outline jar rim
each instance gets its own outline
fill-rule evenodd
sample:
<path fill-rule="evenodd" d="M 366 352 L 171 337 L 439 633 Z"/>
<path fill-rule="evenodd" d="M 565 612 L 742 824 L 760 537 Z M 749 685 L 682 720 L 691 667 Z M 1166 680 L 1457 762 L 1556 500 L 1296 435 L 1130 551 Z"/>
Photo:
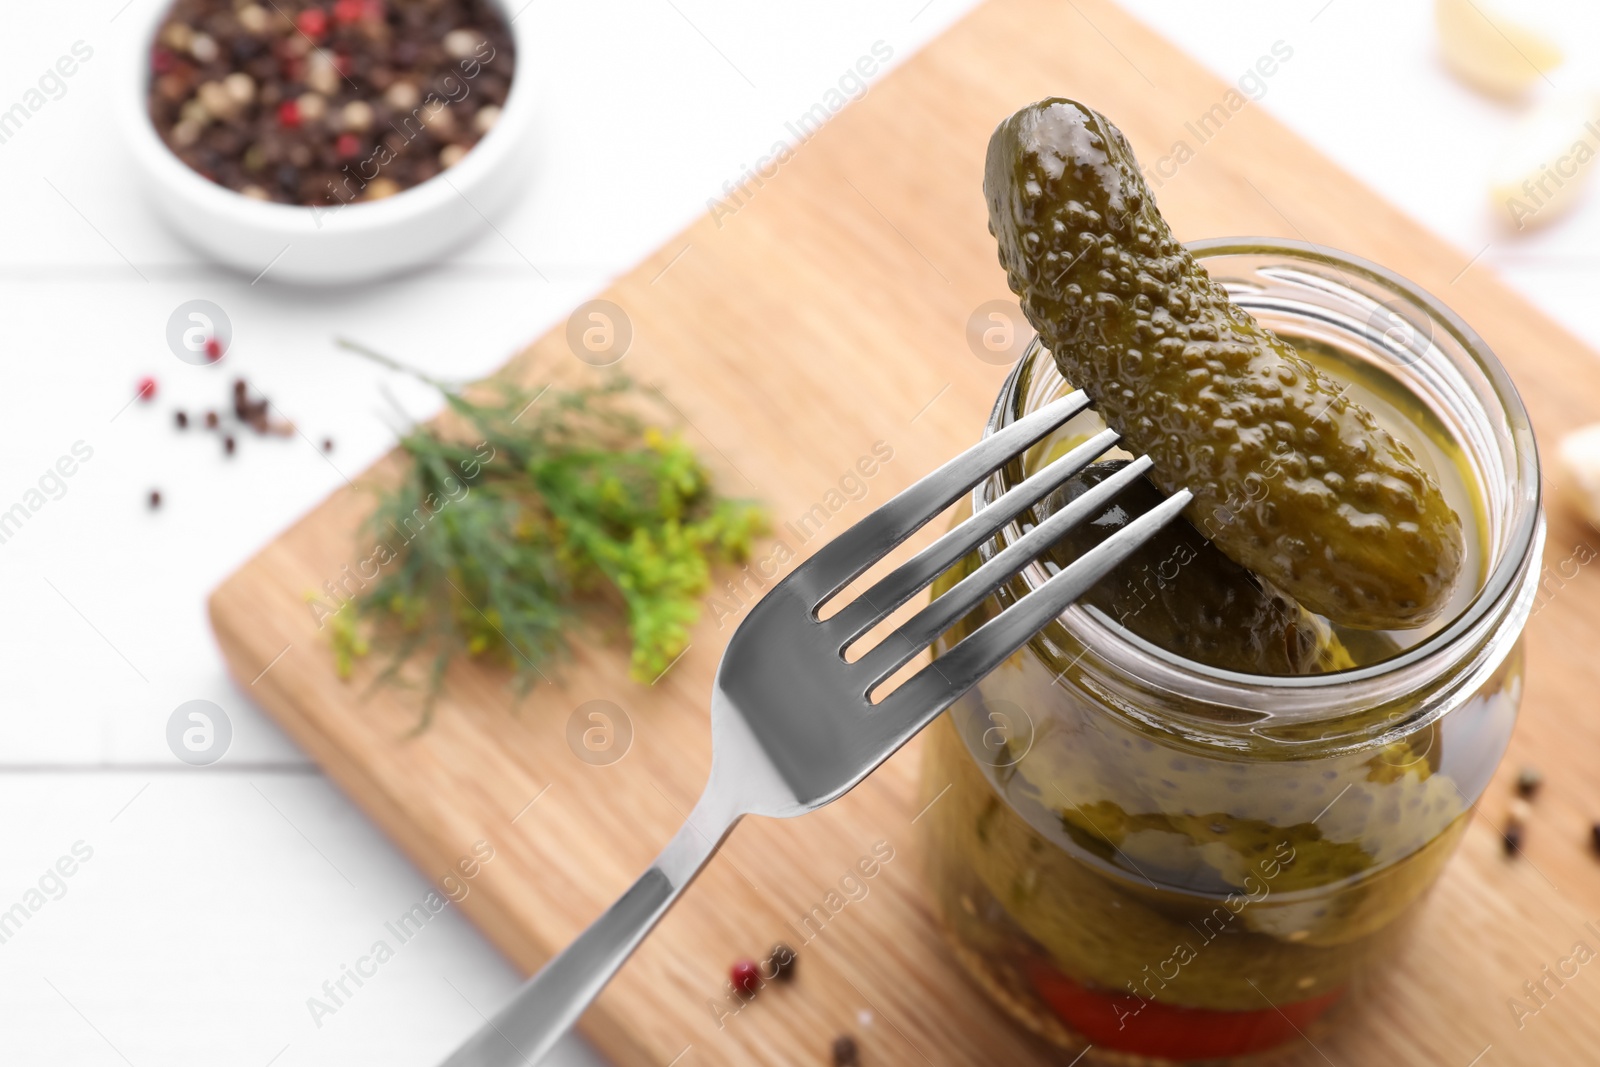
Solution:
<path fill-rule="evenodd" d="M 1432 326 L 1450 335 L 1480 375 L 1502 410 L 1484 414 L 1504 420 L 1512 459 L 1508 503 L 1510 521 L 1492 565 L 1470 602 L 1439 630 L 1396 655 L 1373 664 L 1320 674 L 1285 676 L 1248 674 L 1198 663 L 1156 646 L 1077 604 L 1060 616 L 1080 624 L 1067 629 L 1096 652 L 1139 656 L 1140 680 L 1213 703 L 1237 708 L 1274 707 L 1273 715 L 1300 720 L 1343 714 L 1345 703 L 1357 704 L 1376 687 L 1433 676 L 1442 658 L 1459 659 L 1509 622 L 1519 633 L 1534 600 L 1527 574 L 1542 545 L 1543 531 L 1538 451 L 1527 412 L 1507 370 L 1480 335 L 1437 297 L 1400 275 L 1366 259 L 1305 241 L 1268 237 L 1224 237 L 1187 242 L 1185 246 L 1201 263 L 1234 255 L 1276 256 L 1292 263 L 1329 267 L 1353 279 L 1361 279 L 1428 316 Z M 985 433 L 994 432 L 1022 411 L 1017 404 L 1031 364 L 1050 355 L 1036 336 L 1002 387 Z M 1333 689 L 1344 690 L 1337 710 L 1296 714 L 1268 702 L 1295 693 L 1324 697 Z M 973 491 L 974 510 L 989 502 L 988 488 L 1007 488 L 1000 471 Z M 1085 622 L 1099 641 L 1092 644 L 1082 631 Z M 1159 677 L 1147 677 L 1144 668 L 1154 668 Z"/>

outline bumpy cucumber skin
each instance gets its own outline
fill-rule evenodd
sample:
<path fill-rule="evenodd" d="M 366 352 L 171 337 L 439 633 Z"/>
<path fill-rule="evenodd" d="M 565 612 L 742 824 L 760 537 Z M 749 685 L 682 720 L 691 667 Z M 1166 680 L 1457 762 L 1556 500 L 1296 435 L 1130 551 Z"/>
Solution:
<path fill-rule="evenodd" d="M 1263 588 L 1253 575 L 1224 554 L 1181 517 L 1166 526 L 1081 598 L 1142 638 L 1187 659 L 1224 669 L 1262 675 L 1313 674 L 1319 667 L 1324 630 L 1296 602 Z M 1159 503 L 1163 496 L 1149 481 L 1142 479 L 1125 488 L 1103 512 L 1074 528 L 1052 546 L 1046 557 L 1064 567 Z M 1041 520 L 1125 467 L 1127 460 L 1094 463 L 1040 503 Z"/>
<path fill-rule="evenodd" d="M 989 143 L 985 181 L 990 223 L 1010 285 L 1067 379 L 1094 396 L 1103 419 L 1154 462 L 1153 480 L 1167 494 L 1186 487 L 1196 496 L 1187 517 L 1225 553 L 1316 612 L 1348 627 L 1397 630 L 1422 625 L 1445 609 L 1465 556 L 1461 522 L 1415 456 L 1329 378 L 1236 306 L 1174 237 L 1156 207 L 1123 134 L 1098 113 L 1071 100 L 1051 99 L 1028 106 L 1001 123 Z"/>

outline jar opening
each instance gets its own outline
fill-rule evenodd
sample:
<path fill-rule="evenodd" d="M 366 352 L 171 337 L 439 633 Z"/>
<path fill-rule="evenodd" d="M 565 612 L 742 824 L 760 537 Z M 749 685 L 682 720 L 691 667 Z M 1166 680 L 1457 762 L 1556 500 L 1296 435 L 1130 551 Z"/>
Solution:
<path fill-rule="evenodd" d="M 1057 620 L 1095 662 L 1102 682 L 1135 680 L 1145 690 L 1163 690 L 1219 710 L 1206 721 L 1308 721 L 1337 718 L 1400 686 L 1420 693 L 1447 675 L 1461 684 L 1446 685 L 1439 696 L 1473 691 L 1467 682 L 1497 668 L 1510 643 L 1491 640 L 1499 632 L 1519 633 L 1533 602 L 1543 535 L 1537 450 L 1526 411 L 1504 367 L 1470 326 L 1432 295 L 1370 261 L 1302 242 L 1268 238 L 1225 238 L 1194 242 L 1188 247 L 1211 275 L 1263 324 L 1290 339 L 1335 347 L 1396 384 L 1427 411 L 1471 469 L 1480 542 L 1450 615 L 1398 653 L 1379 662 L 1324 674 L 1276 676 L 1246 674 L 1197 663 L 1145 641 L 1103 613 L 1079 603 Z M 1069 387 L 1036 337 L 1003 386 L 988 428 L 991 432 L 1047 403 Z M 974 490 L 973 507 L 978 510 L 1029 472 L 1023 463 L 1004 468 Z M 1041 562 L 1019 574 L 1020 592 L 1037 588 L 1050 574 Z M 1439 701 L 1424 701 L 1420 713 L 1442 713 Z M 1004 540 L 1021 536 L 1020 520 L 1002 534 Z"/>

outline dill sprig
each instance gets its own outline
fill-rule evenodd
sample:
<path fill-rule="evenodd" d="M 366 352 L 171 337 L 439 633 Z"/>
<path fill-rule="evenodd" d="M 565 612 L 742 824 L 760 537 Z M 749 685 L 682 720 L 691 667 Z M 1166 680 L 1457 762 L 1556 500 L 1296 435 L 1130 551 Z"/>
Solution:
<path fill-rule="evenodd" d="M 493 382 L 488 399 L 469 399 L 460 386 L 427 376 L 351 341 L 339 345 L 430 384 L 442 393 L 460 431 L 416 426 L 399 440 L 411 463 L 398 485 L 382 492 L 367 530 L 391 551 L 379 554 L 380 576 L 353 601 L 357 614 L 389 657 L 379 681 L 404 682 L 401 669 L 416 656 L 428 656 L 421 727 L 427 725 L 449 664 L 461 656 L 491 659 L 510 666 L 519 696 L 547 677 L 546 668 L 565 654 L 576 623 L 620 611 L 632 648 L 629 673 L 643 683 L 657 679 L 685 649 L 715 562 L 744 560 L 766 526 L 764 509 L 750 501 L 720 497 L 709 472 L 676 432 L 666 433 L 638 416 L 639 401 L 650 395 L 616 372 L 595 384 L 527 390 L 507 382 Z M 344 662 L 350 662 L 354 620 L 347 620 L 337 635 Z"/>

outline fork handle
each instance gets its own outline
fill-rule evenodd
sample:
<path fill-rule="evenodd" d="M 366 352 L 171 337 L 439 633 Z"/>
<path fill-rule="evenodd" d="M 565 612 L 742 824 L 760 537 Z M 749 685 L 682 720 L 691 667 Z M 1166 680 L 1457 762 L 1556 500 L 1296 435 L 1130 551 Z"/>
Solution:
<path fill-rule="evenodd" d="M 741 816 L 720 804 L 709 786 L 681 828 L 652 864 L 598 919 L 521 987 L 505 1005 L 443 1063 L 440 1067 L 517 1067 L 538 1062 L 581 1015 L 720 846 Z"/>

